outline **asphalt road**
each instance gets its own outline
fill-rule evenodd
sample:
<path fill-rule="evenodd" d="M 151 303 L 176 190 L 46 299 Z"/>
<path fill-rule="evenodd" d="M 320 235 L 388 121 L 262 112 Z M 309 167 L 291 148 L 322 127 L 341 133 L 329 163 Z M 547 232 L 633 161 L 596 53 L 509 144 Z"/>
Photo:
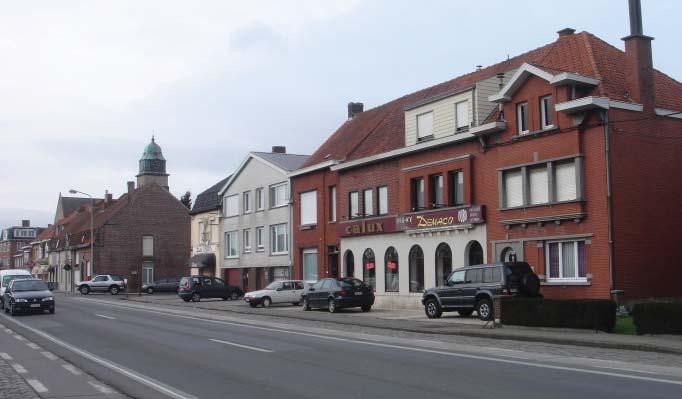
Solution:
<path fill-rule="evenodd" d="M 343 331 L 306 330 L 303 326 L 282 328 L 266 324 L 256 325 L 216 319 L 208 315 L 172 312 L 147 305 L 128 306 L 123 303 L 98 301 L 96 297 L 79 297 L 59 295 L 56 314 L 0 318 L 0 322 L 26 336 L 118 390 L 132 397 L 141 398 L 173 397 L 178 398 L 368 398 L 372 397 L 409 398 L 576 398 L 679 398 L 682 391 L 682 370 L 671 369 L 664 373 L 627 368 L 598 367 L 586 360 L 582 365 L 578 359 L 570 363 L 522 352 L 506 352 L 492 353 L 488 350 L 455 350 L 433 343 L 377 336 L 354 335 Z"/>

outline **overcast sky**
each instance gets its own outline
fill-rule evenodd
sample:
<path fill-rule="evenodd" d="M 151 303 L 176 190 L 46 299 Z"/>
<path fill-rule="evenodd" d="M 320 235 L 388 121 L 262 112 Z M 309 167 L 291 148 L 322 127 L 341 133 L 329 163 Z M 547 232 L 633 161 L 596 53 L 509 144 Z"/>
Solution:
<path fill-rule="evenodd" d="M 171 192 L 177 196 L 189 190 L 195 195 L 232 172 L 250 150 L 267 151 L 274 145 L 286 145 L 288 152 L 309 154 L 346 119 L 346 104 L 350 101 L 364 102 L 367 108 L 474 70 L 476 65 L 489 65 L 555 40 L 557 30 L 566 27 L 588 31 L 623 49 L 621 39 L 629 30 L 626 0 L 519 1 L 497 0 L 475 1 L 238 1 L 64 1 L 21 2 L 0 0 L 0 227 L 6 227 L 27 218 L 42 226 L 52 221 L 59 192 L 66 194 L 71 187 L 102 197 L 106 189 L 118 196 L 125 190 L 126 181 L 134 179 L 142 150 L 154 132 L 167 160 Z M 682 80 L 682 53 L 679 46 L 682 2 L 673 0 L 643 0 L 644 32 L 653 37 L 654 66 L 678 80 Z"/>

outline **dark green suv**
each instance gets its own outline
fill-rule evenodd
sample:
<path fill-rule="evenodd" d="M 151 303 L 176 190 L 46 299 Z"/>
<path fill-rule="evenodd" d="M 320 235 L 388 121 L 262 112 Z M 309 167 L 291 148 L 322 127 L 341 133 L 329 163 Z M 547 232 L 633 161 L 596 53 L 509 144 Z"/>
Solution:
<path fill-rule="evenodd" d="M 443 312 L 457 311 L 461 316 L 469 317 L 476 310 L 479 318 L 486 321 L 494 318 L 493 301 L 503 295 L 519 295 L 535 297 L 540 295 L 540 284 L 538 278 L 528 263 L 522 262 L 508 262 L 493 264 L 470 266 L 454 270 L 448 277 L 445 286 L 431 288 L 424 291 L 422 301 L 428 318 L 440 318 Z"/>

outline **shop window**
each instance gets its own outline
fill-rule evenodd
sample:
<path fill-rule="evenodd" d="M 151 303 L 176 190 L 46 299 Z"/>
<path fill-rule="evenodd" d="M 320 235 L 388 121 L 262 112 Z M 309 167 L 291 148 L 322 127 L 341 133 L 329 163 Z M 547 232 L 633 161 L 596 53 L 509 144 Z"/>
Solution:
<path fill-rule="evenodd" d="M 409 252 L 409 278 L 410 292 L 422 292 L 424 288 L 424 256 L 423 251 L 419 245 L 414 245 Z"/>
<path fill-rule="evenodd" d="M 363 281 L 368 285 L 375 289 L 376 286 L 376 273 L 375 256 L 373 250 L 368 248 L 365 251 L 363 255 Z"/>
<path fill-rule="evenodd" d="M 399 270 L 398 253 L 394 247 L 390 247 L 386 250 L 385 257 L 385 292 L 399 292 Z"/>
<path fill-rule="evenodd" d="M 471 241 L 467 246 L 466 254 L 467 258 L 467 266 L 475 265 L 479 265 L 484 263 L 483 249 L 481 245 L 478 241 Z"/>
<path fill-rule="evenodd" d="M 436 250 L 436 286 L 444 286 L 448 276 L 452 271 L 452 254 L 451 249 L 449 245 L 445 243 L 440 243 Z"/>
<path fill-rule="evenodd" d="M 411 205 L 412 211 L 417 211 L 424 210 L 424 180 L 421 176 L 416 178 L 412 178 L 410 182 L 411 190 Z"/>
<path fill-rule="evenodd" d="M 430 194 L 431 208 L 440 208 L 445 206 L 444 200 L 443 174 L 437 174 L 429 176 L 430 182 Z"/>
<path fill-rule="evenodd" d="M 586 281 L 586 256 L 585 241 L 562 241 L 558 242 L 549 242 L 546 246 L 546 262 L 549 270 L 548 277 L 548 281 Z"/>
<path fill-rule="evenodd" d="M 344 265 L 345 271 L 344 276 L 347 277 L 355 277 L 354 259 L 354 255 L 352 251 L 348 250 L 347 250 L 344 255 Z"/>

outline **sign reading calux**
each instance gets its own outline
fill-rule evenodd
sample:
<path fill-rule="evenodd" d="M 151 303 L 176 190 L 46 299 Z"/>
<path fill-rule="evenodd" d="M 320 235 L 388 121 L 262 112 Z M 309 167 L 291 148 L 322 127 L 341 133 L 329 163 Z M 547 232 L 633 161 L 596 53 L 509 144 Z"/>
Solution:
<path fill-rule="evenodd" d="M 408 230 L 437 229 L 455 227 L 463 225 L 485 223 L 484 207 L 481 205 L 474 205 L 469 207 L 463 208 L 429 211 L 398 216 L 396 219 L 396 228 L 399 230 Z"/>
<path fill-rule="evenodd" d="M 345 237 L 368 235 L 374 234 L 391 233 L 396 231 L 396 221 L 394 217 L 382 217 L 378 218 L 367 219 L 345 222 L 340 224 L 338 232 L 340 236 Z"/>

